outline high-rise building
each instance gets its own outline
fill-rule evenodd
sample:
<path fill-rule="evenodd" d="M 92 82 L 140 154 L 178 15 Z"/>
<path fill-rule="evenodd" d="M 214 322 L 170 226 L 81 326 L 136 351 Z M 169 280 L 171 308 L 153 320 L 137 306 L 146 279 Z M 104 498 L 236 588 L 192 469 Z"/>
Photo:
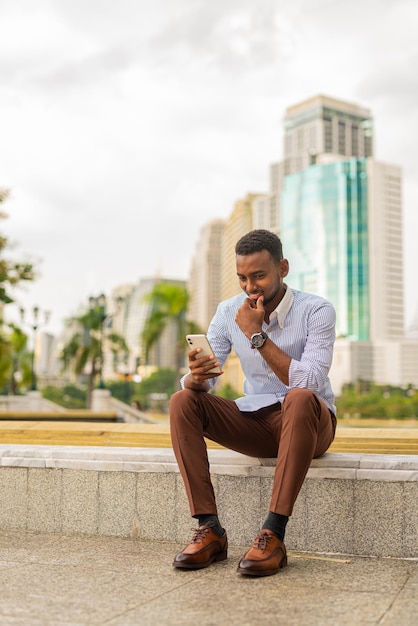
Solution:
<path fill-rule="evenodd" d="M 407 330 L 406 336 L 409 338 L 413 339 L 418 340 L 418 307 L 415 312 L 414 316 Z"/>
<path fill-rule="evenodd" d="M 265 228 L 277 233 L 282 232 L 281 220 L 283 211 L 281 194 L 284 182 L 284 177 L 306 169 L 315 164 L 333 162 L 337 159 L 371 157 L 373 153 L 373 121 L 369 109 L 347 102 L 321 95 L 318 95 L 305 101 L 290 107 L 286 110 L 284 121 L 284 158 L 282 162 L 274 163 L 270 168 L 270 187 L 268 195 L 254 203 L 254 228 Z"/>
<path fill-rule="evenodd" d="M 39 386 L 48 384 L 55 385 L 61 385 L 64 377 L 62 370 L 64 365 L 60 358 L 61 348 L 57 337 L 50 333 L 43 331 L 37 335 L 35 344 L 34 361 L 35 370 Z"/>
<path fill-rule="evenodd" d="M 321 95 L 312 98 L 288 108 L 284 119 L 284 176 L 288 175 L 304 169 L 316 163 L 320 154 L 326 163 L 326 155 L 345 157 L 369 157 L 373 155 L 373 123 L 370 111 L 354 104 Z"/>
<path fill-rule="evenodd" d="M 418 342 L 405 341 L 404 330 L 402 216 L 401 168 L 373 159 L 373 122 L 370 110 L 321 95 L 286 109 L 283 168 L 284 167 L 280 222 L 284 251 L 290 262 L 289 283 L 297 288 L 315 292 L 329 299 L 335 306 L 337 314 L 337 334 L 331 378 L 337 394 L 344 383 L 363 379 L 385 384 L 418 384 Z"/>
<path fill-rule="evenodd" d="M 352 159 L 321 165 L 313 165 L 285 178 L 283 194 L 282 235 L 284 250 L 290 261 L 290 281 L 294 287 L 324 296 L 334 304 L 337 312 L 337 335 L 347 337 L 354 341 L 371 341 L 400 339 L 403 335 L 403 267 L 402 248 L 401 181 L 399 168 L 377 162 L 373 159 Z"/>
<path fill-rule="evenodd" d="M 204 226 L 201 230 L 199 239 L 196 245 L 195 252 L 192 260 L 190 276 L 188 287 L 190 295 L 188 314 L 189 319 L 199 325 L 205 333 L 221 299 L 222 259 L 222 252 L 223 234 L 225 226 L 225 220 L 213 220 Z"/>
<path fill-rule="evenodd" d="M 263 198 L 265 194 L 248 193 L 245 197 L 237 201 L 231 214 L 225 225 L 223 240 L 222 269 L 222 300 L 232 297 L 239 292 L 239 286 L 236 273 L 235 254 L 235 245 L 241 236 L 253 229 L 253 214 L 255 202 Z"/>
<path fill-rule="evenodd" d="M 266 229 L 279 234 L 280 230 L 281 202 L 281 193 L 283 186 L 283 163 L 273 163 L 270 167 L 269 193 L 261 195 L 255 198 L 253 204 L 253 229 Z"/>

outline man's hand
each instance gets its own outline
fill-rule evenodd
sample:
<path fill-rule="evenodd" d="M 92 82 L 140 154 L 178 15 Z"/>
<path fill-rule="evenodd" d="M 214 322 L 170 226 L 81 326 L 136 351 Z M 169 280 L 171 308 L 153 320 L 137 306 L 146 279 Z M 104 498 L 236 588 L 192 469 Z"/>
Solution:
<path fill-rule="evenodd" d="M 219 366 L 219 362 L 215 359 L 214 355 L 199 358 L 197 355 L 202 351 L 200 347 L 189 352 L 188 357 L 188 363 L 190 371 L 184 381 L 184 385 L 186 388 L 199 389 L 206 392 L 209 388 L 208 380 L 219 376 L 224 372 L 218 373 L 209 372 L 214 366 Z"/>
<path fill-rule="evenodd" d="M 253 334 L 261 332 L 265 311 L 263 304 L 263 298 L 261 295 L 255 302 L 249 298 L 246 298 L 241 306 L 238 310 L 235 319 L 236 323 L 249 340 Z"/>
<path fill-rule="evenodd" d="M 261 295 L 255 302 L 248 298 L 246 299 L 238 310 L 235 319 L 236 322 L 245 335 L 250 339 L 253 334 L 261 332 L 265 311 L 263 303 L 263 297 Z M 262 351 L 262 356 L 276 375 L 285 385 L 289 385 L 289 370 L 291 358 L 276 345 L 268 339 L 263 346 Z"/>

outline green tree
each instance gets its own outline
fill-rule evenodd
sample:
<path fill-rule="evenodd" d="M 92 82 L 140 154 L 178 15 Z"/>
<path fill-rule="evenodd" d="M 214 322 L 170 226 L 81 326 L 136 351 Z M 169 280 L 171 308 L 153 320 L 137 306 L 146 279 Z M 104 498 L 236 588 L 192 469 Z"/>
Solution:
<path fill-rule="evenodd" d="M 31 263 L 23 262 L 18 262 L 14 260 L 10 260 L 3 257 L 3 254 L 8 245 L 8 239 L 0 233 L 0 305 L 10 304 L 14 301 L 10 293 L 9 289 L 22 281 L 30 281 L 34 280 L 35 276 L 33 267 Z M 0 205 L 4 202 L 8 195 L 7 190 L 0 190 Z M 0 210 L 0 219 L 6 218 L 7 214 Z"/>
<path fill-rule="evenodd" d="M 410 384 L 405 388 L 387 385 L 378 385 L 368 381 L 356 381 L 355 383 L 349 384 L 344 387 L 339 397 L 336 398 L 337 413 L 341 418 L 346 417 L 369 418 L 394 419 L 414 418 L 418 417 L 418 393 Z"/>
<path fill-rule="evenodd" d="M 42 390 L 43 397 L 68 409 L 75 409 L 84 408 L 86 405 L 86 391 L 80 387 L 72 384 L 68 384 L 61 387 L 50 385 L 45 386 Z"/>
<path fill-rule="evenodd" d="M 185 335 L 189 333 L 199 333 L 201 330 L 196 323 L 186 319 L 190 296 L 186 288 L 176 285 L 161 282 L 156 284 L 150 293 L 145 296 L 145 300 L 150 303 L 150 307 L 148 315 L 145 322 L 142 334 L 142 342 L 147 362 L 151 348 L 156 344 L 169 324 L 174 324 L 175 328 L 175 341 L 173 349 L 175 368 L 178 373 L 183 368 L 186 346 Z"/>
<path fill-rule="evenodd" d="M 103 347 L 107 348 L 113 353 L 114 357 L 120 354 L 125 355 L 129 350 L 124 338 L 114 332 L 106 332 L 104 328 L 105 321 L 103 317 L 101 307 L 95 306 L 79 317 L 71 318 L 70 323 L 75 325 L 77 329 L 63 348 L 61 356 L 65 370 L 72 369 L 77 376 L 87 375 L 87 406 L 91 408 L 92 392 L 99 374 L 102 385 Z"/>
<path fill-rule="evenodd" d="M 9 381 L 8 384 L 8 390 L 11 395 L 18 395 L 20 384 L 24 387 L 29 387 L 32 379 L 32 359 L 31 354 L 27 349 L 27 335 L 15 324 L 12 323 L 7 325 L 8 330 L 6 350 L 9 358 L 2 360 L 8 362 L 9 367 L 6 370 Z"/>
<path fill-rule="evenodd" d="M 36 277 L 31 263 L 25 262 L 20 262 L 6 258 L 4 254 L 9 244 L 7 237 L 0 233 L 0 388 L 13 394 L 17 392 L 18 380 L 17 371 L 22 378 L 22 382 L 25 383 L 28 370 L 28 356 L 26 348 L 27 337 L 15 324 L 4 324 L 3 310 L 6 305 L 11 304 L 14 300 L 11 294 L 14 287 L 23 281 L 32 281 Z M 0 206 L 6 199 L 9 192 L 0 189 Z M 7 214 L 0 210 L 0 219 L 7 219 Z"/>
<path fill-rule="evenodd" d="M 107 381 L 106 386 L 111 392 L 112 396 L 128 404 L 132 404 L 132 402 L 137 402 L 142 410 L 148 410 L 153 404 L 149 397 L 153 394 L 166 394 L 167 398 L 170 397 L 175 390 L 178 379 L 178 374 L 175 370 L 166 368 L 161 368 L 152 373 L 151 375 L 139 382 L 120 380 Z"/>
<path fill-rule="evenodd" d="M 240 394 L 228 383 L 227 382 L 218 392 L 217 390 L 217 395 L 218 395 L 227 399 L 234 400 L 240 396 Z"/>
<path fill-rule="evenodd" d="M 154 372 L 148 377 L 142 380 L 138 385 L 137 398 L 140 402 L 141 406 L 148 408 L 151 406 L 150 397 L 154 394 L 162 394 L 167 396 L 167 399 L 175 392 L 178 387 L 179 377 L 177 371 L 169 368 L 160 368 Z M 167 400 L 162 401 L 162 405 L 167 405 Z"/>

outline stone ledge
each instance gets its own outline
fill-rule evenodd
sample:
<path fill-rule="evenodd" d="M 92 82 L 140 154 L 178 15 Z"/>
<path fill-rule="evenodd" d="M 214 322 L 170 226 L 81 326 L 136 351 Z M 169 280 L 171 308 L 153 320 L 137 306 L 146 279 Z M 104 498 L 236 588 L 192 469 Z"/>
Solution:
<path fill-rule="evenodd" d="M 51 446 L 11 444 L 2 444 L 0 448 L 0 467 L 7 467 L 89 469 L 98 471 L 163 472 L 179 472 L 172 448 L 138 448 L 91 446 Z M 307 477 L 324 478 L 344 478 L 364 480 L 418 481 L 418 455 L 390 455 L 343 453 L 327 453 L 312 461 Z M 275 458 L 252 458 L 230 450 L 208 450 L 212 474 L 225 474 L 247 476 L 265 476 L 272 475 L 275 464 Z"/>
<path fill-rule="evenodd" d="M 0 452 L 0 529 L 22 529 L 73 534 L 91 534 L 138 537 L 145 540 L 167 540 L 187 543 L 190 538 L 191 521 L 183 485 L 172 449 L 56 446 L 1 444 Z M 417 558 L 418 551 L 418 456 L 330 453 L 313 461 L 289 522 L 286 542 L 289 549 L 305 551 L 407 558 Z M 252 542 L 268 510 L 274 469 L 274 459 L 256 459 L 226 450 L 209 450 L 213 482 L 222 523 L 227 528 L 230 545 L 244 545 Z"/>

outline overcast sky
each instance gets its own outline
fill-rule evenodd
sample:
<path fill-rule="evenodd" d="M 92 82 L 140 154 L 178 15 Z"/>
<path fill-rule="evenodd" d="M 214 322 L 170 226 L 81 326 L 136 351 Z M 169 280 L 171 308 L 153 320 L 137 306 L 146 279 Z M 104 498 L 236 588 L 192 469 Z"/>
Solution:
<path fill-rule="evenodd" d="M 405 286 L 407 320 L 411 319 L 418 305 L 416 270 L 418 263 L 418 185 L 417 150 L 418 128 L 418 2 L 409 0 L 151 0 L 0 0 L 0 186 L 10 189 L 11 197 L 3 207 L 10 216 L 0 226 L 17 246 L 10 254 L 35 260 L 40 279 L 14 295 L 26 307 L 36 305 L 53 312 L 49 328 L 54 332 L 92 295 L 110 291 L 118 285 L 154 275 L 187 279 L 200 228 L 212 218 L 228 218 L 236 201 L 250 191 L 267 192 L 270 164 L 283 159 L 282 119 L 287 107 L 320 93 L 370 107 L 375 118 L 375 157 L 402 167 L 404 179 Z"/>

